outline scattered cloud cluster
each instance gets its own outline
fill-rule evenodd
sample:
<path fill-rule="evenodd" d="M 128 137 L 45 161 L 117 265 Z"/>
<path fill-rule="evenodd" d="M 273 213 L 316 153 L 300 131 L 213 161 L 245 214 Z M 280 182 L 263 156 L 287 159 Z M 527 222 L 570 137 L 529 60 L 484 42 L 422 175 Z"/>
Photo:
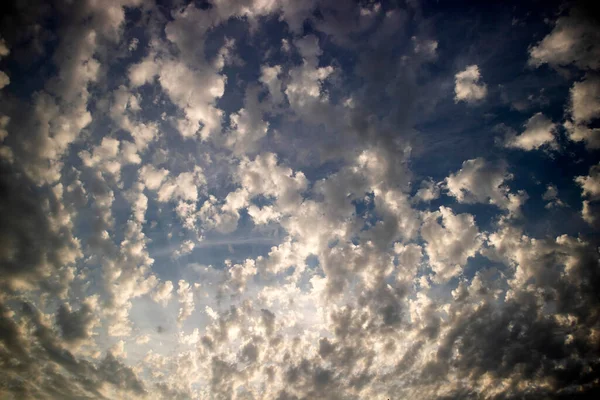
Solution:
<path fill-rule="evenodd" d="M 498 399 L 593 398 L 599 394 L 600 266 L 597 230 L 600 226 L 600 127 L 600 30 L 583 2 L 557 9 L 546 30 L 513 21 L 542 21 L 544 13 L 515 7 L 493 16 L 500 29 L 483 41 L 472 18 L 487 18 L 486 5 L 473 6 L 474 16 L 432 12 L 422 3 L 230 0 L 199 2 L 129 0 L 71 2 L 34 0 L 13 5 L 0 20 L 0 399 L 297 399 L 457 398 Z M 499 81 L 504 91 L 519 86 L 548 98 L 518 112 L 496 98 Z M 476 33 L 465 33 L 463 17 Z M 506 44 L 489 51 L 489 42 Z M 493 137 L 501 125 L 503 137 Z"/>

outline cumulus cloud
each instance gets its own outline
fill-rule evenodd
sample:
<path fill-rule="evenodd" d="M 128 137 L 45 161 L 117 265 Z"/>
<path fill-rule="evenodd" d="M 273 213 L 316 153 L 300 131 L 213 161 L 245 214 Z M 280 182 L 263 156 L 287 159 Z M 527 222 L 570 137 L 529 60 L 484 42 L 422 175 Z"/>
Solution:
<path fill-rule="evenodd" d="M 565 207 L 565 203 L 558 197 L 559 192 L 557 186 L 553 184 L 546 185 L 546 191 L 542 195 L 542 199 L 547 202 L 545 208 Z"/>
<path fill-rule="evenodd" d="M 193 287 L 192 285 L 184 280 L 180 280 L 178 284 L 177 294 L 180 306 L 177 319 L 177 323 L 181 323 L 187 319 L 192 313 L 195 309 Z"/>
<path fill-rule="evenodd" d="M 594 75 L 589 77 L 583 81 L 575 83 L 571 89 L 570 93 L 571 111 L 572 117 L 575 123 L 586 123 L 600 117 L 600 78 Z"/>
<path fill-rule="evenodd" d="M 516 148 L 528 151 L 538 149 L 541 147 L 546 146 L 553 148 L 557 147 L 555 136 L 556 125 L 542 113 L 537 113 L 530 118 L 524 125 L 525 130 L 517 136 L 509 134 L 505 139 L 505 146 L 508 147 Z"/>
<path fill-rule="evenodd" d="M 570 91 L 570 103 L 569 110 L 572 118 L 563 124 L 568 133 L 571 140 L 578 142 L 584 142 L 587 148 L 592 149 L 596 149 L 600 147 L 600 128 L 589 126 L 600 117 L 600 78 L 596 75 L 589 75 L 582 81 L 574 83 Z"/>
<path fill-rule="evenodd" d="M 551 32 L 535 45 L 530 47 L 529 52 L 530 57 L 529 64 L 539 66 L 546 63 L 554 67 L 559 67 L 573 64 L 582 69 L 600 69 L 600 47 L 598 43 L 600 32 L 597 28 L 597 23 L 591 15 L 584 2 L 571 9 L 568 15 L 562 16 L 557 19 Z"/>
<path fill-rule="evenodd" d="M 430 179 L 431 180 L 426 180 L 422 181 L 420 187 L 416 193 L 414 197 L 420 201 L 429 202 L 436 199 L 440 196 L 440 189 L 438 185 L 434 181 Z"/>
<path fill-rule="evenodd" d="M 473 216 L 468 214 L 454 214 L 450 208 L 440 207 L 439 211 L 426 215 L 421 230 L 421 234 L 426 243 L 425 248 L 437 281 L 443 282 L 460 274 L 468 259 L 476 254 L 483 242 L 482 237 L 475 223 Z M 437 221 L 441 218 L 441 224 Z"/>
<path fill-rule="evenodd" d="M 517 212 L 522 203 L 528 198 L 525 192 L 512 193 L 506 183 L 512 179 L 512 175 L 507 172 L 505 163 L 492 163 L 481 158 L 464 161 L 460 170 L 455 173 L 451 174 L 445 179 L 444 183 L 449 195 L 453 197 L 460 203 L 476 203 L 493 204 L 512 213 Z"/>
<path fill-rule="evenodd" d="M 583 196 L 590 198 L 592 200 L 596 200 L 600 199 L 600 164 L 591 167 L 587 176 L 580 176 L 575 178 L 575 180 L 581 187 Z"/>
<path fill-rule="evenodd" d="M 591 167 L 587 176 L 579 176 L 575 178 L 575 182 L 581 187 L 582 195 L 585 199 L 582 204 L 581 217 L 588 223 L 595 226 L 598 224 L 598 211 L 600 211 L 600 164 Z"/>
<path fill-rule="evenodd" d="M 596 236 L 600 199 L 600 167 L 593 158 L 598 118 L 595 34 L 589 16 L 578 6 L 551 23 L 549 35 L 533 24 L 525 36 L 541 38 L 526 54 L 503 54 L 513 45 L 514 35 L 502 35 L 492 53 L 478 42 L 455 43 L 470 54 L 451 52 L 448 44 L 473 16 L 485 20 L 489 14 L 480 6 L 468 14 L 439 12 L 433 25 L 419 3 L 381 4 L 370 2 L 229 0 L 180 4 L 135 0 L 73 2 L 32 0 L 10 8 L 0 22 L 0 64 L 10 83 L 0 74 L 0 267 L 0 397 L 26 399 L 276 399 L 481 398 L 490 399 L 594 397 L 597 392 L 600 279 Z M 521 93 L 544 93 L 543 111 L 531 115 L 519 132 L 509 132 L 496 147 L 487 126 L 519 126 L 519 116 L 494 100 L 455 116 L 447 94 L 455 87 L 455 102 L 477 103 L 489 97 L 487 84 L 505 79 Z M 471 54 L 481 54 L 481 64 L 455 70 Z M 563 139 L 557 121 L 561 121 L 571 141 L 584 142 L 586 149 Z M 531 65 L 548 64 L 554 68 L 522 69 L 528 55 Z M 573 199 L 573 185 L 581 190 L 581 200 Z M 509 62 L 498 75 L 497 60 Z M 536 196 L 524 207 L 528 191 Z M 469 24 L 478 35 L 482 24 Z"/>
<path fill-rule="evenodd" d="M 167 179 L 159 186 L 157 193 L 157 197 L 160 202 L 166 202 L 175 200 L 179 200 L 195 202 L 198 198 L 198 188 L 206 182 L 201 167 L 196 166 L 193 171 L 183 172 L 176 176 Z M 148 170 L 147 173 L 156 173 L 148 178 L 162 181 L 161 176 L 165 177 L 166 174 L 163 176 L 161 171 L 154 171 Z"/>
<path fill-rule="evenodd" d="M 471 65 L 466 67 L 466 69 L 460 72 L 455 75 L 455 102 L 464 101 L 468 103 L 474 103 L 481 100 L 487 96 L 487 85 L 481 81 L 481 74 L 477 65 Z"/>

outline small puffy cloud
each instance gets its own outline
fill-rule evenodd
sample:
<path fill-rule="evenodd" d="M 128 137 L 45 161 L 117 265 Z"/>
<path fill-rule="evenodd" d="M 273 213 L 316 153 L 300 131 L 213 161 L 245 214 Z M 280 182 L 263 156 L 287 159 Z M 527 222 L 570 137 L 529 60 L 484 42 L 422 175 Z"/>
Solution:
<path fill-rule="evenodd" d="M 2 71 L 0 71 L 0 89 L 1 89 L 10 84 L 10 79 L 6 73 Z"/>
<path fill-rule="evenodd" d="M 10 51 L 4 39 L 0 37 L 0 59 L 10 54 Z"/>
<path fill-rule="evenodd" d="M 522 133 L 518 135 L 508 134 L 505 139 L 505 147 L 516 148 L 528 151 L 537 149 L 543 146 L 547 146 L 551 148 L 557 148 L 555 137 L 556 124 L 540 112 L 532 116 L 524 125 L 525 129 Z"/>
<path fill-rule="evenodd" d="M 592 200 L 600 200 L 600 164 L 591 167 L 587 176 L 580 176 L 575 178 L 575 182 L 579 184 L 582 189 L 582 195 Z"/>
<path fill-rule="evenodd" d="M 179 200 L 194 202 L 198 200 L 198 191 L 200 186 L 204 185 L 206 181 L 202 170 L 199 166 L 195 166 L 193 171 L 183 172 L 176 176 L 170 177 L 165 180 L 157 191 L 158 201 L 165 202 Z"/>
<path fill-rule="evenodd" d="M 438 46 L 438 42 L 434 40 L 418 38 L 414 36 L 410 39 L 412 40 L 414 52 L 419 55 L 420 55 L 427 60 L 434 60 L 437 56 L 436 51 Z"/>
<path fill-rule="evenodd" d="M 285 92 L 291 107 L 300 115 L 305 117 L 312 118 L 317 114 L 324 105 L 328 104 L 328 95 L 323 89 L 323 82 L 335 71 L 332 66 L 319 67 L 319 58 L 322 53 L 318 39 L 315 35 L 308 35 L 299 39 L 294 42 L 303 60 L 302 64 L 291 69 L 289 73 L 289 80 Z"/>
<path fill-rule="evenodd" d="M 119 182 L 122 166 L 129 164 L 139 164 L 141 159 L 137 152 L 137 148 L 132 142 L 126 141 L 120 141 L 116 139 L 106 137 L 102 139 L 101 143 L 93 148 L 92 151 L 80 151 L 79 156 L 86 167 L 95 168 L 105 173 L 110 174 Z"/>
<path fill-rule="evenodd" d="M 180 306 L 178 314 L 177 321 L 180 324 L 186 320 L 192 313 L 195 309 L 193 286 L 189 283 L 184 280 L 179 280 L 177 292 L 178 300 Z"/>
<path fill-rule="evenodd" d="M 135 339 L 135 343 L 139 345 L 141 345 L 149 343 L 151 339 L 150 340 L 150 336 L 146 334 L 144 334 L 139 336 Z"/>
<path fill-rule="evenodd" d="M 281 73 L 281 67 L 277 65 L 272 67 L 266 66 L 261 67 L 261 75 L 259 79 L 268 89 L 274 104 L 280 104 L 284 102 L 285 98 L 282 89 L 282 80 L 278 77 Z"/>
<path fill-rule="evenodd" d="M 109 350 L 113 357 L 118 358 L 125 358 L 127 357 L 127 353 L 125 347 L 125 342 L 122 340 L 118 340 Z"/>
<path fill-rule="evenodd" d="M 148 189 L 152 190 L 156 190 L 160 187 L 162 183 L 169 174 L 169 171 L 165 169 L 156 169 L 153 165 L 149 164 L 140 168 L 139 173 L 140 180 Z"/>
<path fill-rule="evenodd" d="M 583 142 L 588 149 L 600 149 L 600 128 L 591 128 L 585 125 L 581 125 L 575 124 L 571 121 L 566 121 L 563 125 L 568 134 L 570 139 L 576 142 Z"/>
<path fill-rule="evenodd" d="M 587 176 L 579 176 L 575 178 L 575 182 L 582 188 L 582 195 L 585 199 L 582 204 L 582 210 L 581 214 L 583 219 L 590 224 L 596 226 L 600 220 L 598 216 L 600 213 L 600 163 L 591 167 Z"/>
<path fill-rule="evenodd" d="M 512 179 L 512 175 L 507 172 L 505 163 L 492 163 L 487 161 L 482 158 L 477 158 L 464 161 L 460 170 L 455 173 L 449 175 L 444 182 L 449 195 L 455 198 L 459 203 L 477 203 L 492 204 L 497 206 L 510 212 L 517 212 L 521 204 L 526 200 L 527 196 L 524 192 L 510 193 L 510 189 L 505 183 Z"/>
<path fill-rule="evenodd" d="M 420 187 L 415 195 L 415 199 L 422 202 L 429 202 L 436 199 L 440 196 L 440 189 L 439 185 L 435 183 L 432 179 L 422 181 Z"/>
<path fill-rule="evenodd" d="M 258 149 L 259 142 L 267 133 L 269 127 L 269 123 L 263 120 L 263 114 L 262 105 L 258 99 L 259 91 L 257 86 L 252 86 L 247 89 L 244 103 L 244 107 L 237 112 L 230 115 L 230 128 L 228 136 L 226 139 L 226 146 L 231 149 L 237 154 L 243 154 L 253 152 Z"/>
<path fill-rule="evenodd" d="M 597 21 L 589 14 L 594 12 L 576 6 L 571 10 L 569 15 L 558 18 L 552 31 L 537 44 L 529 49 L 529 64 L 537 67 L 546 63 L 554 67 L 560 67 L 573 64 L 582 69 L 600 69 L 600 31 L 597 25 Z"/>
<path fill-rule="evenodd" d="M 593 75 L 580 82 L 576 82 L 570 90 L 570 109 L 573 120 L 576 124 L 587 123 L 600 117 L 600 77 L 596 75 Z"/>
<path fill-rule="evenodd" d="M 590 124 L 596 121 L 600 118 L 600 76 L 593 74 L 587 74 L 584 80 L 574 83 L 570 91 L 569 107 L 570 119 L 565 122 L 564 126 L 568 134 L 570 139 L 576 142 L 583 142 L 587 148 L 591 150 L 600 148 L 600 128 L 596 127 L 591 127 Z"/>
<path fill-rule="evenodd" d="M 158 284 L 155 288 L 151 296 L 153 300 L 165 306 L 167 305 L 170 300 L 172 296 L 173 289 L 173 285 L 171 281 L 165 281 Z"/>
<path fill-rule="evenodd" d="M 558 188 L 553 184 L 548 184 L 545 191 L 542 196 L 542 199 L 547 202 L 545 208 L 549 209 L 556 207 L 561 207 L 565 206 L 564 202 L 558 198 Z"/>
<path fill-rule="evenodd" d="M 468 259 L 476 254 L 483 243 L 483 239 L 475 223 L 474 217 L 469 214 L 454 214 L 450 208 L 440 207 L 439 211 L 426 214 L 421 229 L 421 235 L 426 242 L 425 249 L 429 258 L 429 262 L 435 274 L 435 279 L 439 282 L 444 282 L 460 274 Z"/>
<path fill-rule="evenodd" d="M 482 100 L 487 94 L 487 85 L 481 81 L 481 74 L 477 65 L 470 65 L 465 70 L 460 72 L 455 75 L 455 102 L 464 101 L 468 103 L 473 103 Z"/>
<path fill-rule="evenodd" d="M 423 250 L 421 246 L 413 243 L 405 245 L 397 242 L 394 246 L 394 252 L 397 256 L 398 262 L 398 270 L 397 277 L 402 279 L 411 280 L 416 276 L 417 270 L 421 263 L 423 258 Z"/>
<path fill-rule="evenodd" d="M 600 203 L 584 200 L 582 204 L 582 208 L 581 215 L 584 221 L 593 226 L 598 227 L 600 220 Z"/>

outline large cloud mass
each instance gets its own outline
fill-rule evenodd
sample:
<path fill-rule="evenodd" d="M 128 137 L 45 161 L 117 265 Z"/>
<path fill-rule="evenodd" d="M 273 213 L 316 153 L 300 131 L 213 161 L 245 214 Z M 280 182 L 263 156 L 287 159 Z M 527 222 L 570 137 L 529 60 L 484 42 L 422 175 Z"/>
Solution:
<path fill-rule="evenodd" d="M 600 28 L 585 2 L 541 6 L 477 4 L 453 8 L 426 2 L 278 1 L 31 0 L 8 3 L 0 17 L 0 398 L 5 399 L 506 399 L 593 398 L 600 396 L 600 264 L 598 234 L 600 223 L 600 77 Z"/>

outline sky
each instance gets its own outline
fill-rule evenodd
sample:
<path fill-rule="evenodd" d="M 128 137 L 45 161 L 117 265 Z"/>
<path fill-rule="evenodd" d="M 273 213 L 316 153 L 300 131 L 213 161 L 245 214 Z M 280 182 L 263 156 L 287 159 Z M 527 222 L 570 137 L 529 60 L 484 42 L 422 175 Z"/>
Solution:
<path fill-rule="evenodd" d="M 600 399 L 600 19 L 592 1 L 254 0 L 23 0 L 3 2 L 0 13 L 0 399 L 272 399 L 276 400 L 443 399 Z"/>

